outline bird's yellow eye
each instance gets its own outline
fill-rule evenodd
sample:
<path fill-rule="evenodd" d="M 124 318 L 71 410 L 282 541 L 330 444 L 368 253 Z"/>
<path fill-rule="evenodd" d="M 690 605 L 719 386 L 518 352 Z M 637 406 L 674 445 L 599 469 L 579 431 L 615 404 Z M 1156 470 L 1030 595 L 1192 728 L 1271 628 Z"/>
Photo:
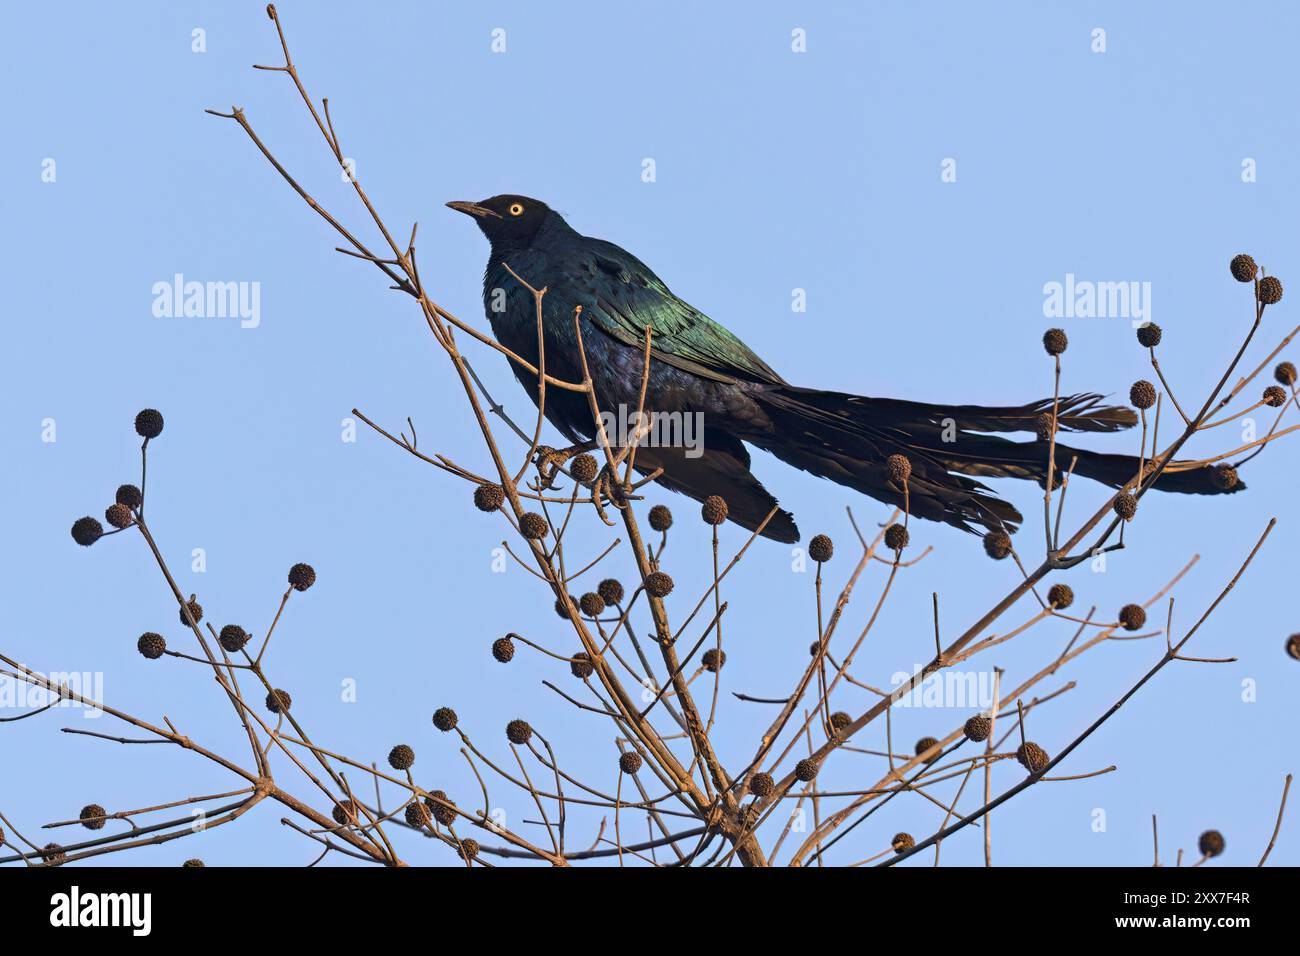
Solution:
<path fill-rule="evenodd" d="M 523 214 L 524 208 L 522 204 L 517 202 L 510 205 L 509 212 L 512 216 L 519 216 Z"/>

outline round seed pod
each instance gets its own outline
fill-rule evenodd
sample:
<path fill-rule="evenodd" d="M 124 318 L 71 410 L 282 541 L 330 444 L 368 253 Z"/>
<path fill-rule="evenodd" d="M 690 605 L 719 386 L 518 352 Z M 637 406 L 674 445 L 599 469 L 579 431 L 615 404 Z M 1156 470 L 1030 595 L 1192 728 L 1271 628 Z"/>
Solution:
<path fill-rule="evenodd" d="M 458 725 L 458 715 L 452 708 L 444 706 L 437 709 L 433 715 L 432 722 L 437 729 L 442 732 L 450 732 Z"/>
<path fill-rule="evenodd" d="M 313 567 L 304 563 L 296 563 L 291 568 L 288 574 L 288 582 L 296 591 L 303 592 L 310 588 L 316 581 L 316 573 Z"/>
<path fill-rule="evenodd" d="M 395 770 L 404 771 L 409 769 L 415 761 L 415 753 L 412 747 L 405 744 L 400 744 L 392 748 L 388 756 L 389 765 Z"/>
<path fill-rule="evenodd" d="M 154 632 L 144 632 L 137 641 L 137 649 L 141 655 L 150 660 L 155 660 L 161 657 L 166 651 L 166 641 L 161 635 Z"/>
<path fill-rule="evenodd" d="M 99 830 L 105 826 L 107 814 L 103 806 L 91 803 L 82 808 L 79 815 L 79 819 L 84 827 L 90 830 Z"/>
<path fill-rule="evenodd" d="M 992 729 L 992 721 L 988 716 L 977 714 L 966 721 L 963 729 L 967 738 L 974 742 L 981 742 L 987 739 Z"/>
<path fill-rule="evenodd" d="M 1145 625 L 1147 618 L 1146 610 L 1138 604 L 1127 604 L 1120 609 L 1119 616 L 1119 622 L 1126 631 L 1137 631 Z"/>
<path fill-rule="evenodd" d="M 808 554 L 816 563 L 826 563 L 832 559 L 834 552 L 833 540 L 826 534 L 818 534 L 809 543 Z"/>
<path fill-rule="evenodd" d="M 1217 857 L 1223 853 L 1226 845 L 1223 835 L 1218 830 L 1207 830 L 1201 834 L 1198 840 L 1198 848 L 1204 857 Z"/>
<path fill-rule="evenodd" d="M 1278 364 L 1274 370 L 1274 378 L 1280 384 L 1286 386 L 1290 386 L 1295 384 L 1297 380 L 1297 370 L 1295 365 L 1287 360 Z"/>
<path fill-rule="evenodd" d="M 1132 520 L 1136 513 L 1138 505 L 1137 497 L 1129 493 L 1125 493 L 1117 496 L 1114 502 L 1113 507 L 1115 514 L 1125 521 Z"/>
<path fill-rule="evenodd" d="M 115 528 L 122 529 L 130 527 L 134 522 L 134 516 L 130 508 L 120 503 L 114 503 L 105 510 L 105 520 Z"/>
<path fill-rule="evenodd" d="M 770 774 L 764 772 L 760 772 L 753 775 L 750 780 L 749 787 L 750 793 L 761 799 L 766 797 L 775 792 L 775 782 L 773 778 Z"/>
<path fill-rule="evenodd" d="M 579 651 L 574 654 L 570 662 L 570 669 L 574 677 L 584 680 L 589 677 L 594 673 L 594 666 L 588 654 L 584 651 Z"/>
<path fill-rule="evenodd" d="M 558 617 L 567 620 L 569 616 L 568 603 L 578 606 L 578 598 L 571 594 L 568 597 L 567 602 L 563 599 L 557 598 L 554 607 Z"/>
<path fill-rule="evenodd" d="M 1130 401 L 1133 406 L 1139 409 L 1148 409 L 1155 405 L 1157 398 L 1157 393 L 1155 387 L 1150 381 L 1144 379 L 1136 381 L 1130 388 Z"/>
<path fill-rule="evenodd" d="M 344 826 L 356 821 L 358 810 L 356 803 L 349 799 L 338 803 L 337 802 L 332 811 L 333 818 L 339 826 Z"/>
<path fill-rule="evenodd" d="M 1012 544 L 1010 536 L 1003 530 L 995 530 L 986 533 L 983 538 L 983 544 L 987 555 L 995 560 L 1005 559 L 1012 551 Z"/>
<path fill-rule="evenodd" d="M 1237 281 L 1245 283 L 1253 281 L 1257 273 L 1257 264 L 1251 256 L 1245 253 L 1234 256 L 1230 262 L 1230 272 Z"/>
<path fill-rule="evenodd" d="M 602 597 L 596 592 L 589 592 L 582 595 L 579 601 L 579 607 L 586 616 L 594 618 L 600 615 L 605 609 L 605 603 Z"/>
<path fill-rule="evenodd" d="M 1068 585 L 1061 583 L 1056 583 L 1048 590 L 1048 604 L 1058 610 L 1062 610 L 1070 607 L 1074 600 L 1074 594 L 1072 590 Z"/>
<path fill-rule="evenodd" d="M 1282 283 L 1276 276 L 1267 276 L 1260 280 L 1257 287 L 1258 300 L 1265 305 L 1275 304 L 1281 300 L 1283 293 Z"/>
<path fill-rule="evenodd" d="M 1160 342 L 1162 338 L 1162 330 L 1160 326 L 1152 322 L 1148 322 L 1141 326 L 1136 331 L 1137 338 L 1142 347 L 1152 348 L 1156 347 Z"/>
<path fill-rule="evenodd" d="M 915 839 L 909 834 L 905 832 L 901 832 L 894 835 L 891 841 L 891 846 L 894 850 L 896 854 L 901 854 L 909 850 L 915 846 Z"/>
<path fill-rule="evenodd" d="M 77 544 L 88 547 L 96 542 L 105 533 L 102 524 L 95 518 L 87 516 L 76 520 L 72 526 L 71 533 L 74 540 Z"/>
<path fill-rule="evenodd" d="M 664 505 L 656 505 L 649 510 L 648 521 L 652 529 L 658 532 L 665 532 L 671 527 L 673 520 L 670 509 Z"/>
<path fill-rule="evenodd" d="M 229 624 L 222 627 L 219 633 L 218 640 L 223 649 L 230 653 L 239 652 L 248 642 L 251 636 L 241 627 L 234 624 Z"/>
<path fill-rule="evenodd" d="M 1280 407 L 1286 403 L 1287 399 L 1287 393 L 1280 385 L 1270 385 L 1264 389 L 1262 396 L 1262 402 L 1269 407 Z"/>
<path fill-rule="evenodd" d="M 61 865 L 66 862 L 66 852 L 63 847 L 56 843 L 52 842 L 47 844 L 42 848 L 41 853 L 42 860 L 46 863 L 53 866 Z"/>
<path fill-rule="evenodd" d="M 717 673 L 726 662 L 726 652 L 714 647 L 706 650 L 703 654 L 701 660 L 703 667 L 708 671 L 712 673 Z"/>
<path fill-rule="evenodd" d="M 903 454 L 891 454 L 886 460 L 886 465 L 890 479 L 895 483 L 901 485 L 909 480 L 912 472 L 912 466 L 910 460 Z"/>
<path fill-rule="evenodd" d="M 633 750 L 623 752 L 619 759 L 619 766 L 621 771 L 626 774 L 632 775 L 638 773 L 643 764 L 643 760 L 640 754 Z"/>
<path fill-rule="evenodd" d="M 843 711 L 837 711 L 830 714 L 830 723 L 833 730 L 837 732 L 841 732 L 847 728 L 852 722 L 851 715 Z"/>
<path fill-rule="evenodd" d="M 884 536 L 884 542 L 887 548 L 897 552 L 906 548 L 909 542 L 909 536 L 908 529 L 902 524 L 895 523 L 886 528 Z"/>
<path fill-rule="evenodd" d="M 713 526 L 720 525 L 726 521 L 730 510 L 725 499 L 717 495 L 710 495 L 703 503 L 701 510 L 702 520 L 707 524 Z"/>
<path fill-rule="evenodd" d="M 1290 635 L 1287 640 L 1285 646 L 1287 654 L 1294 659 L 1300 660 L 1300 633 Z"/>
<path fill-rule="evenodd" d="M 406 821 L 409 826 L 419 829 L 425 829 L 433 822 L 433 816 L 428 806 L 416 800 L 412 800 L 405 808 L 404 812 Z"/>
<path fill-rule="evenodd" d="M 475 839 L 467 837 L 461 840 L 459 851 L 461 858 L 467 860 L 471 860 L 477 857 L 480 851 L 480 845 Z"/>
<path fill-rule="evenodd" d="M 915 755 L 919 757 L 928 750 L 936 746 L 939 742 L 936 737 L 926 736 L 917 741 L 915 747 Z M 942 755 L 937 752 L 924 760 L 928 766 L 932 764 Z"/>
<path fill-rule="evenodd" d="M 444 826 L 449 826 L 456 820 L 457 814 L 455 809 L 455 803 L 448 798 L 443 790 L 435 790 L 425 799 L 425 803 L 435 820 Z"/>
<path fill-rule="evenodd" d="M 491 653 L 495 660 L 501 663 L 507 663 L 512 660 L 515 654 L 515 647 L 512 639 L 513 635 L 507 635 L 494 641 L 491 648 Z"/>
<path fill-rule="evenodd" d="M 1052 479 L 1052 491 L 1060 489 L 1064 485 L 1066 474 L 1065 469 L 1058 465 L 1053 472 Z M 1045 489 L 1047 488 L 1047 477 L 1044 473 L 1036 480 L 1039 487 Z"/>
<path fill-rule="evenodd" d="M 115 501 L 120 504 L 126 505 L 129 509 L 138 509 L 142 503 L 142 494 L 139 488 L 130 484 L 125 484 L 118 487 L 115 494 Z"/>
<path fill-rule="evenodd" d="M 290 693 L 282 689 L 276 688 L 266 694 L 265 706 L 271 713 L 278 714 L 287 714 L 290 710 L 292 706 L 292 699 Z"/>
<path fill-rule="evenodd" d="M 819 771 L 819 764 L 814 760 L 810 758 L 804 758 L 797 763 L 795 769 L 795 775 L 796 779 L 802 782 L 810 782 L 815 779 Z"/>
<path fill-rule="evenodd" d="M 570 473 L 573 479 L 581 483 L 586 483 L 594 480 L 598 472 L 598 465 L 596 460 L 592 455 L 583 453 L 575 457 L 570 465 Z"/>
<path fill-rule="evenodd" d="M 134 425 L 137 434 L 147 439 L 157 438 L 164 426 L 163 416 L 155 409 L 146 408 L 138 413 L 135 418 Z"/>
<path fill-rule="evenodd" d="M 1057 328 L 1053 328 L 1044 333 L 1043 340 L 1043 345 L 1048 354 L 1052 356 L 1058 356 L 1064 352 L 1068 346 L 1068 339 L 1064 330 Z"/>
<path fill-rule="evenodd" d="M 1039 441 L 1050 441 L 1055 431 L 1055 427 L 1054 416 L 1049 413 L 1041 413 L 1035 420 L 1035 434 Z"/>
<path fill-rule="evenodd" d="M 673 590 L 674 584 L 672 578 L 667 574 L 661 571 L 654 571 L 646 576 L 644 583 L 647 593 L 656 598 L 662 598 L 666 596 Z"/>
<path fill-rule="evenodd" d="M 519 529 L 522 536 L 529 540 L 539 540 L 545 537 L 549 530 L 548 522 L 541 514 L 534 512 L 528 512 L 521 516 L 519 523 Z"/>
<path fill-rule="evenodd" d="M 200 858 L 192 858 L 187 860 L 182 864 L 182 868 L 205 868 L 205 863 Z"/>
<path fill-rule="evenodd" d="M 821 648 L 820 642 L 814 641 L 810 646 L 810 656 L 815 657 L 817 656 Z"/>
<path fill-rule="evenodd" d="M 1032 742 L 1026 742 L 1019 747 L 1016 752 L 1017 760 L 1023 767 L 1031 773 L 1041 773 L 1050 761 L 1048 754 L 1041 746 Z"/>
<path fill-rule="evenodd" d="M 622 584 L 617 580 L 612 578 L 608 578 L 601 581 L 597 588 L 597 592 L 605 603 L 607 605 L 616 605 L 620 604 L 624 596 L 624 589 Z"/>
<path fill-rule="evenodd" d="M 1215 485 L 1221 489 L 1226 490 L 1230 490 L 1238 484 L 1239 478 L 1237 471 L 1232 465 L 1225 463 L 1221 463 L 1213 467 L 1212 477 Z"/>
<path fill-rule="evenodd" d="M 192 597 L 186 604 L 186 606 L 178 611 L 178 614 L 181 624 L 188 627 L 191 623 L 190 618 L 192 618 L 194 624 L 198 624 L 202 620 L 203 614 L 203 607 Z"/>
<path fill-rule="evenodd" d="M 530 740 L 533 732 L 531 727 L 526 720 L 519 719 L 514 719 L 507 724 L 506 731 L 507 738 L 512 744 L 521 745 L 527 744 Z"/>
<path fill-rule="evenodd" d="M 473 497 L 475 506 L 478 510 L 490 513 L 498 510 L 504 502 L 505 494 L 502 485 L 490 482 L 485 482 L 476 487 Z"/>

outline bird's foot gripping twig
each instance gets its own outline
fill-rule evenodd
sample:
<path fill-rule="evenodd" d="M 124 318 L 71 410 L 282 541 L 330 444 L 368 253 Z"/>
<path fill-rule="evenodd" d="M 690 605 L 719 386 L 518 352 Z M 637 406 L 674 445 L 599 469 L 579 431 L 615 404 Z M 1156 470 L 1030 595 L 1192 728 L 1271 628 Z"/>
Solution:
<path fill-rule="evenodd" d="M 563 467 L 572 457 L 592 451 L 596 447 L 595 442 L 589 441 L 579 443 L 564 449 L 556 449 L 549 446 L 538 446 L 534 460 L 539 472 L 540 482 L 539 490 L 547 490 L 553 487 L 555 480 L 562 472 Z"/>
<path fill-rule="evenodd" d="M 598 514 L 603 522 L 608 525 L 612 524 L 604 511 L 603 503 L 607 502 L 615 508 L 621 511 L 625 509 L 629 501 L 641 497 L 632 494 L 633 486 L 624 483 L 617 473 L 617 467 L 612 468 L 607 465 L 602 467 L 592 484 L 592 501 Z"/>

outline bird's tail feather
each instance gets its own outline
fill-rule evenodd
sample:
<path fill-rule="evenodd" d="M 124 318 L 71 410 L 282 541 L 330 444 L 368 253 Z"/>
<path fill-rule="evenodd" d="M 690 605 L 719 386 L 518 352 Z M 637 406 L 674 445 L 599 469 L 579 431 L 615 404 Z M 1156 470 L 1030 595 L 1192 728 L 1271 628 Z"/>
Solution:
<path fill-rule="evenodd" d="M 891 478 L 886 460 L 892 454 L 904 454 L 913 466 L 905 503 L 913 515 L 945 522 L 968 531 L 1003 529 L 1013 532 L 1023 519 L 1015 507 L 992 494 L 977 478 L 1014 477 L 1045 482 L 1049 452 L 1047 441 L 1016 442 L 987 433 L 1037 430 L 1039 417 L 1053 409 L 1052 398 L 1020 407 L 949 406 L 855 396 L 843 393 L 789 387 L 762 391 L 759 399 L 774 426 L 770 433 L 741 436 L 789 464 L 900 507 L 904 505 L 903 486 Z M 1058 400 L 1058 430 L 1111 432 L 1132 426 L 1137 421 L 1132 409 L 1104 405 L 1099 394 L 1079 394 Z M 1140 463 L 1135 457 L 1072 448 L 1058 442 L 1055 450 L 1058 474 L 1074 466 L 1074 473 L 1117 488 L 1136 476 Z M 1172 462 L 1156 484 L 1157 489 L 1188 493 L 1220 493 L 1211 468 L 1191 462 Z"/>
<path fill-rule="evenodd" d="M 943 428 L 953 423 L 963 431 L 990 433 L 1036 432 L 1040 417 L 1052 413 L 1054 400 L 1049 398 L 1021 406 L 944 405 L 893 399 L 867 398 L 840 393 L 797 389 L 798 397 L 816 407 L 825 407 L 838 412 L 841 408 L 855 415 L 861 406 L 869 406 L 869 419 L 876 421 L 897 421 Z M 1102 404 L 1105 397 L 1095 392 L 1060 397 L 1057 407 L 1058 430 L 1084 432 L 1114 432 L 1134 426 L 1138 420 L 1134 411 L 1127 407 Z"/>
<path fill-rule="evenodd" d="M 987 477 L 1010 477 L 1032 479 L 1042 484 L 1046 482 L 1050 447 L 1047 441 L 1017 442 L 991 436 L 979 436 L 973 446 L 951 456 L 945 461 L 951 469 L 963 474 Z M 1121 487 L 1136 477 L 1140 466 L 1152 467 L 1150 461 L 1143 462 L 1131 455 L 1104 453 L 1074 448 L 1058 441 L 1055 450 L 1056 472 L 1058 476 L 1068 473 L 1085 477 L 1115 488 Z M 1219 484 L 1214 468 L 1199 462 L 1175 460 L 1169 463 L 1153 486 L 1160 491 L 1189 494 L 1211 494 L 1234 493 L 1246 488 L 1245 482 L 1238 481 L 1227 489 Z"/>

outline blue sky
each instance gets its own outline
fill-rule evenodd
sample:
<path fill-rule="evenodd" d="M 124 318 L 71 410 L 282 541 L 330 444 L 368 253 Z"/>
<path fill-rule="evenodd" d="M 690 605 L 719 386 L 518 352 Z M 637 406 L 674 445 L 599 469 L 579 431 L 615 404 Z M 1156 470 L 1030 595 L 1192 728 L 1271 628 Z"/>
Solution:
<path fill-rule="evenodd" d="M 1066 280 L 1150 283 L 1150 317 L 1165 328 L 1162 362 L 1185 406 L 1211 388 L 1251 320 L 1250 293 L 1227 275 L 1229 257 L 1246 250 L 1285 281 L 1297 271 L 1297 118 L 1283 98 L 1296 88 L 1295 9 L 1278 3 L 1251 17 L 1216 4 L 1012 3 L 994 10 L 963 3 L 689 4 L 299 3 L 279 4 L 298 66 L 315 96 L 328 95 L 345 152 L 392 227 L 419 220 L 423 275 L 444 306 L 481 326 L 480 283 L 487 244 L 445 201 L 516 191 L 546 199 L 578 229 L 632 249 L 679 294 L 732 329 L 792 382 L 873 395 L 1002 405 L 1051 394 L 1051 368 L 1038 340 L 1051 323 L 1069 332 L 1063 387 L 1124 395 L 1150 369 L 1125 317 L 1045 319 L 1043 285 Z M 66 529 L 138 475 L 134 412 L 155 405 L 168 421 L 151 454 L 148 517 L 183 590 L 196 592 L 214 620 L 264 632 L 292 562 L 311 561 L 320 582 L 291 601 L 268 665 L 311 733 L 330 748 L 379 761 L 399 741 L 416 747 L 418 778 L 471 801 L 478 791 L 455 747 L 429 724 L 436 706 L 453 705 L 478 746 L 503 757 L 505 721 L 524 715 L 545 732 L 572 773 L 614 787 L 611 732 L 540 686 L 543 677 L 573 680 L 530 654 L 503 668 L 487 654 L 492 639 L 515 630 L 566 654 L 572 641 L 538 582 L 522 570 L 492 571 L 503 526 L 471 509 L 468 490 L 363 430 L 352 444 L 339 437 L 351 407 L 394 429 L 412 415 L 423 444 L 480 471 L 488 462 L 445 360 L 414 309 L 367 266 L 334 253 L 335 237 L 277 177 L 234 124 L 202 113 L 236 104 L 319 201 L 359 227 L 363 219 L 285 77 L 249 70 L 280 55 L 260 3 L 67 5 L 57 27 L 37 4 L 13 6 L 0 47 L 10 85 L 2 168 L 8 349 L 4 372 L 5 652 L 39 670 L 101 672 L 107 701 L 242 755 L 237 725 L 198 665 L 143 661 L 133 646 L 144 629 L 181 641 L 174 603 L 134 534 L 78 549 Z M 1202 558 L 1177 592 L 1177 621 L 1190 624 L 1232 574 L 1271 516 L 1280 522 L 1264 552 L 1190 649 L 1237 663 L 1171 666 L 1061 766 L 1061 774 L 1119 767 L 1099 779 L 1034 786 L 994 816 L 995 860 L 1007 864 L 1148 864 L 1152 812 L 1168 855 L 1211 826 L 1227 836 L 1225 863 L 1253 864 L 1269 838 L 1283 775 L 1292 770 L 1299 665 L 1281 652 L 1297 624 L 1293 573 L 1295 445 L 1280 442 L 1246 469 L 1249 491 L 1223 500 L 1151 497 L 1103 575 L 1082 567 L 1064 578 L 1100 617 L 1153 594 L 1195 553 Z M 59 726 L 111 728 L 63 711 L 0 727 L 0 810 L 30 833 L 94 800 L 115 810 L 233 788 L 227 776 L 186 754 L 60 735 Z M 725 693 L 786 694 L 815 634 L 811 575 L 793 573 L 790 548 L 761 541 L 731 580 L 718 745 L 730 766 L 743 766 L 770 714 Z M 940 591 L 944 633 L 955 636 L 1016 583 L 1013 565 L 985 560 L 977 540 L 945 527 L 913 524 L 913 547 L 936 550 L 902 577 L 857 661 L 860 678 L 879 684 L 929 658 L 931 592 Z M 1031 717 L 1031 735 L 1052 752 L 1074 737 L 1156 660 L 1155 642 L 1103 646 L 1042 686 L 1079 685 Z M 213 864 L 305 864 L 316 854 L 266 806 L 232 826 L 117 861 L 168 866 L 195 854 Z M 835 585 L 850 566 L 849 504 L 865 526 L 885 520 L 884 508 L 755 453 L 756 471 L 810 533 L 836 538 Z M 189 280 L 258 283 L 261 321 L 155 317 L 151 288 L 179 273 Z M 692 502 L 653 491 L 677 510 L 670 612 L 685 613 L 710 557 Z M 943 813 L 913 797 L 894 801 L 842 845 L 841 863 L 875 854 L 898 829 L 928 835 Z M 1054 621 L 974 662 L 1019 680 L 1051 659 L 1073 628 Z M 527 422 L 532 407 L 494 354 L 469 354 L 493 394 Z M 894 719 L 897 739 L 946 734 L 970 709 L 918 709 Z M 828 766 L 830 786 L 867 787 L 882 774 L 881 758 L 847 753 Z M 1297 323 L 1287 299 L 1268 313 L 1249 368 Z M 857 634 L 883 579 L 877 564 L 861 583 L 843 634 Z M 1030 517 L 1020 546 L 1041 540 L 1035 486 L 1000 487 Z M 979 863 L 980 835 L 971 827 L 944 845 L 945 863 Z M 1079 521 L 1105 494 L 1080 482 L 1066 511 Z M 595 553 L 608 541 L 590 521 L 571 538 L 574 553 Z M 1240 443 L 1231 425 L 1194 446 L 1208 455 Z M 407 839 L 412 861 L 451 863 L 450 853 Z M 1271 861 L 1300 863 L 1293 820 Z M 1132 435 L 1097 439 L 1092 447 L 1135 451 Z M 513 820 L 529 808 L 495 787 Z M 792 289 L 806 289 L 807 312 L 791 312 Z M 1000 765 L 994 786 L 1016 782 L 1018 769 Z M 883 724 L 857 742 L 883 750 Z M 594 838 L 595 818 L 584 819 L 572 841 Z M 493 29 L 506 30 L 506 53 L 491 52 Z M 791 52 L 794 29 L 806 30 L 807 53 Z M 630 579 L 623 555 L 609 570 Z"/>

